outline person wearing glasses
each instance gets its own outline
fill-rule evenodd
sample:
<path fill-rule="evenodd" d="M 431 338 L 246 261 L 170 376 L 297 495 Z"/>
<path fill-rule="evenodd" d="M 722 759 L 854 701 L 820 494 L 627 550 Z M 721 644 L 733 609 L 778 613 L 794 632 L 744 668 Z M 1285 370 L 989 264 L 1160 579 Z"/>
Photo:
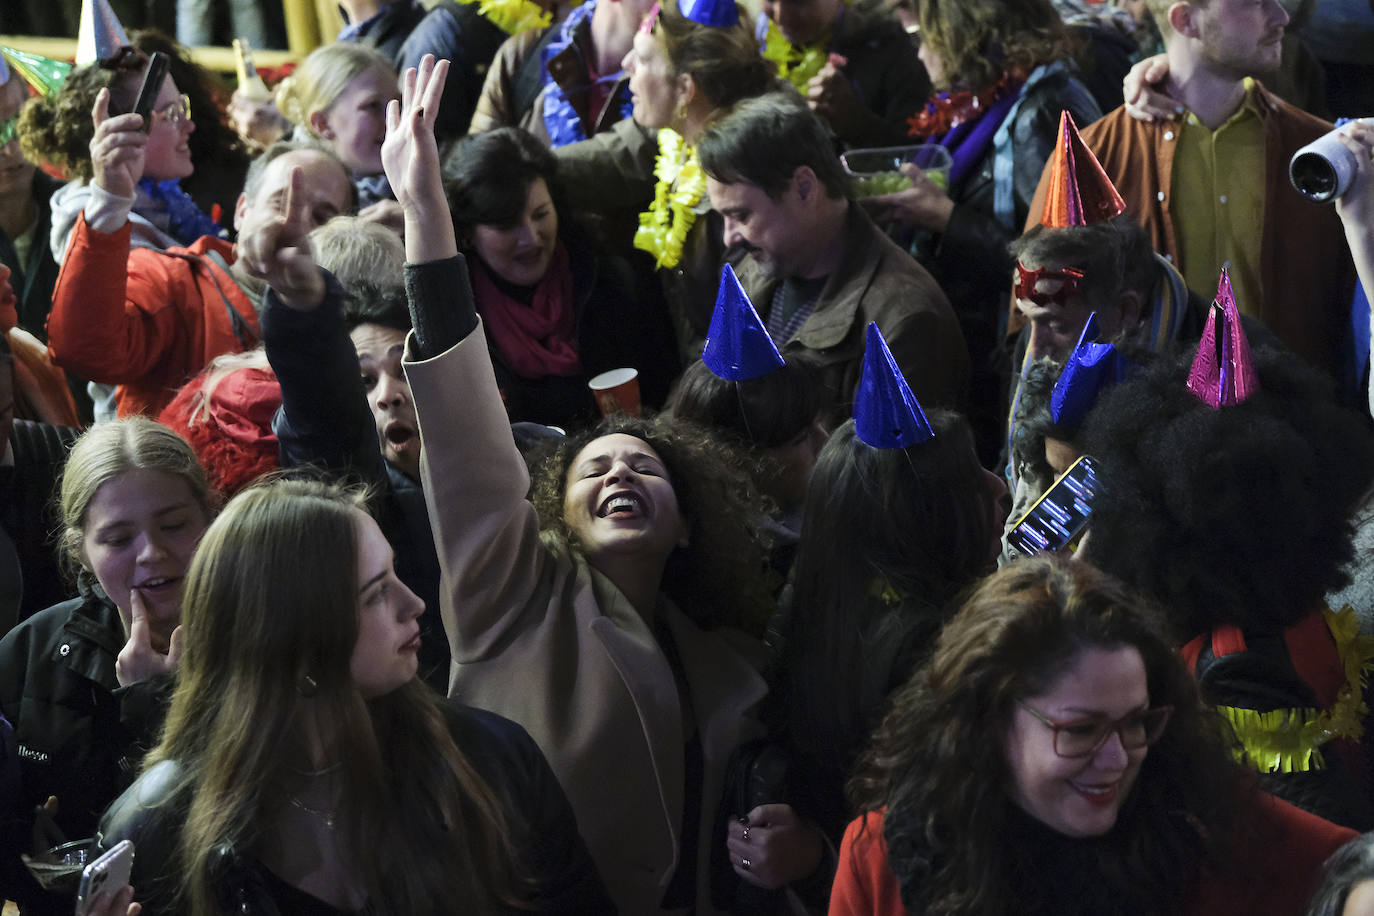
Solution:
<path fill-rule="evenodd" d="M 16 128 L 23 157 L 36 164 L 52 166 L 71 180 L 51 194 L 43 237 L 31 241 L 32 246 L 48 246 L 56 265 L 64 264 L 80 219 L 102 214 L 116 227 L 128 220 L 131 246 L 158 250 L 193 245 L 202 237 L 226 239 L 230 220 L 217 215 L 218 208 L 230 212 L 249 165 L 242 145 L 218 120 L 218 112 L 206 87 L 207 75 L 164 36 L 151 30 L 132 33 L 132 44 L 109 52 L 103 60 L 72 70 L 56 92 L 30 99 L 20 111 Z M 109 113 L 131 113 L 151 54 L 157 50 L 169 55 L 169 71 L 154 103 L 141 170 L 115 201 L 108 186 L 99 183 L 97 155 L 92 145 L 99 130 L 91 115 L 100 92 L 109 92 Z M 85 419 L 93 412 L 96 419 L 109 419 L 116 410 L 110 387 L 94 385 L 79 409 Z M 23 317 L 26 328 L 46 341 L 45 321 L 54 294 L 51 284 L 44 302 L 31 306 Z"/>
<path fill-rule="evenodd" d="M 264 285 L 238 263 L 236 246 L 208 232 L 186 246 L 161 251 L 132 245 L 130 210 L 134 189 L 148 162 L 168 154 L 169 130 L 182 141 L 191 129 L 182 98 L 167 81 L 155 105 L 146 134 L 138 114 L 112 114 L 109 89 L 98 93 L 92 115 L 97 126 L 91 145 L 93 195 L 78 219 L 53 295 L 53 308 L 48 320 L 49 348 L 55 362 L 81 378 L 115 386 L 115 401 L 119 417 L 142 414 L 156 417 L 185 382 L 218 355 L 252 349 L 261 342 L 256 306 Z M 272 146 L 253 163 L 232 217 L 241 241 L 260 229 L 286 195 L 292 171 L 300 168 L 306 177 L 292 200 L 312 229 L 354 208 L 355 195 L 348 171 L 333 152 L 317 143 L 280 143 Z"/>
<path fill-rule="evenodd" d="M 831 916 L 915 913 L 972 914 L 1300 913 L 1316 884 L 1324 858 L 1357 834 L 1259 792 L 1254 777 L 1234 758 L 1225 722 L 1201 703 L 1196 686 L 1147 607 L 1119 583 L 1079 561 L 1041 557 L 1012 564 L 983 582 L 942 632 L 934 655 L 898 693 L 850 787 L 862 813 L 846 830 L 829 910 Z"/>

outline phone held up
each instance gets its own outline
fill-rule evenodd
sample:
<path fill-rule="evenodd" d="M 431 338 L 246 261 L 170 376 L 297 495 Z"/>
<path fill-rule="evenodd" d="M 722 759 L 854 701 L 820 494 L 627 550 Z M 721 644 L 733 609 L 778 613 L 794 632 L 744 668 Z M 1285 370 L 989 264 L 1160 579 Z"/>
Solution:
<path fill-rule="evenodd" d="M 1018 522 L 1008 536 L 1009 545 L 1026 557 L 1044 551 L 1059 551 L 1071 545 L 1079 536 L 1086 526 L 1092 511 L 1092 503 L 1097 484 L 1095 467 L 1091 458 L 1083 455 L 1067 469 Z"/>
<path fill-rule="evenodd" d="M 128 840 L 123 840 L 89 864 L 83 870 L 78 891 L 76 908 L 77 916 L 86 916 L 98 895 L 105 891 L 116 892 L 129 883 L 134 853 L 134 844 Z"/>
<path fill-rule="evenodd" d="M 140 115 L 143 119 L 142 131 L 146 132 L 151 128 L 151 116 L 155 103 L 168 72 L 170 58 L 164 53 L 159 51 L 152 54 L 145 70 L 133 112 Z"/>

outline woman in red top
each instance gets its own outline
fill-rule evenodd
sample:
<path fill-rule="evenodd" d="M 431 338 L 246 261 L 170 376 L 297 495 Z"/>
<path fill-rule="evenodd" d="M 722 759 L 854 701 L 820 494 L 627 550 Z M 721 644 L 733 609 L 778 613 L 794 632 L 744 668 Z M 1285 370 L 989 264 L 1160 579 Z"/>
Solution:
<path fill-rule="evenodd" d="M 1234 760 L 1226 724 L 1200 703 L 1195 684 L 1140 602 L 1113 580 L 1076 561 L 1037 559 L 1010 565 L 983 583 L 942 633 L 934 658 L 899 692 L 851 788 L 865 813 L 845 832 L 830 914 L 890 913 L 993 914 L 1300 913 L 1317 880 L 1322 860 L 1355 834 L 1258 792 L 1254 776 Z"/>

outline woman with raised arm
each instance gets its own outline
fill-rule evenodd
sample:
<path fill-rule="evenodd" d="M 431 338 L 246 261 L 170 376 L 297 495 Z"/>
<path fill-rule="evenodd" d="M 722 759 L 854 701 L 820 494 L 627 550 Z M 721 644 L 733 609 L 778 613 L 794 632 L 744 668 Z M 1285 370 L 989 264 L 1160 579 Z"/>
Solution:
<path fill-rule="evenodd" d="M 452 689 L 467 701 L 514 718 L 539 742 L 568 795 L 599 870 L 620 910 L 632 914 L 712 912 L 711 854 L 725 845 L 725 831 L 717 816 L 727 761 L 739 743 L 762 732 L 747 713 L 767 690 L 752 661 L 759 646 L 745 631 L 759 631 L 769 601 L 763 549 L 748 526 L 759 510 L 747 485 L 734 475 L 717 445 L 662 425 L 620 418 L 563 442 L 538 471 L 531 505 L 526 467 L 513 443 L 445 204 L 431 124 L 444 76 L 427 65 L 403 83 L 403 103 L 390 109 L 383 161 L 406 218 L 407 282 L 415 329 L 408 343 L 406 368 L 421 425 L 423 475 L 444 578 L 443 613 L 456 663 Z M 817 842 L 806 870 L 820 858 Z"/>

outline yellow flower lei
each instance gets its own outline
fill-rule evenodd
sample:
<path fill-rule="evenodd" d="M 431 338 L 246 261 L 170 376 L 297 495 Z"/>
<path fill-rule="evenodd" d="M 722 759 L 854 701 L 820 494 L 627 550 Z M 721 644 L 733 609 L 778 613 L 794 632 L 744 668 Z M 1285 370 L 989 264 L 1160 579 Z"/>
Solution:
<path fill-rule="evenodd" d="M 706 193 L 706 178 L 700 167 L 694 148 L 688 145 L 682 136 L 666 127 L 658 133 L 659 150 L 653 174 L 658 178 L 654 199 L 647 212 L 641 213 L 633 245 L 655 256 L 657 268 L 674 267 L 680 262 L 684 239 L 698 217 L 694 210 Z"/>
<path fill-rule="evenodd" d="M 1369 711 L 1363 699 L 1363 687 L 1374 661 L 1374 637 L 1359 635 L 1356 615 L 1347 607 L 1338 613 L 1324 608 L 1324 616 L 1335 641 L 1346 675 L 1346 682 L 1329 710 L 1294 708 L 1266 712 L 1234 707 L 1219 707 L 1219 711 L 1230 723 L 1243 747 L 1243 755 L 1260 772 L 1298 772 L 1323 768 L 1324 761 L 1319 747 L 1334 738 L 1359 739 L 1363 733 L 1363 716 Z"/>
<path fill-rule="evenodd" d="M 787 79 L 805 96 L 810 80 L 818 74 L 828 59 L 828 42 L 824 40 L 803 48 L 794 45 L 783 35 L 774 22 L 770 20 L 768 24 L 762 56 L 776 65 L 778 76 Z"/>
<path fill-rule="evenodd" d="M 552 15 L 531 0 L 476 0 L 479 4 L 478 13 L 508 34 L 513 35 L 532 28 L 543 28 L 551 25 Z M 469 4 L 475 0 L 460 0 Z"/>

